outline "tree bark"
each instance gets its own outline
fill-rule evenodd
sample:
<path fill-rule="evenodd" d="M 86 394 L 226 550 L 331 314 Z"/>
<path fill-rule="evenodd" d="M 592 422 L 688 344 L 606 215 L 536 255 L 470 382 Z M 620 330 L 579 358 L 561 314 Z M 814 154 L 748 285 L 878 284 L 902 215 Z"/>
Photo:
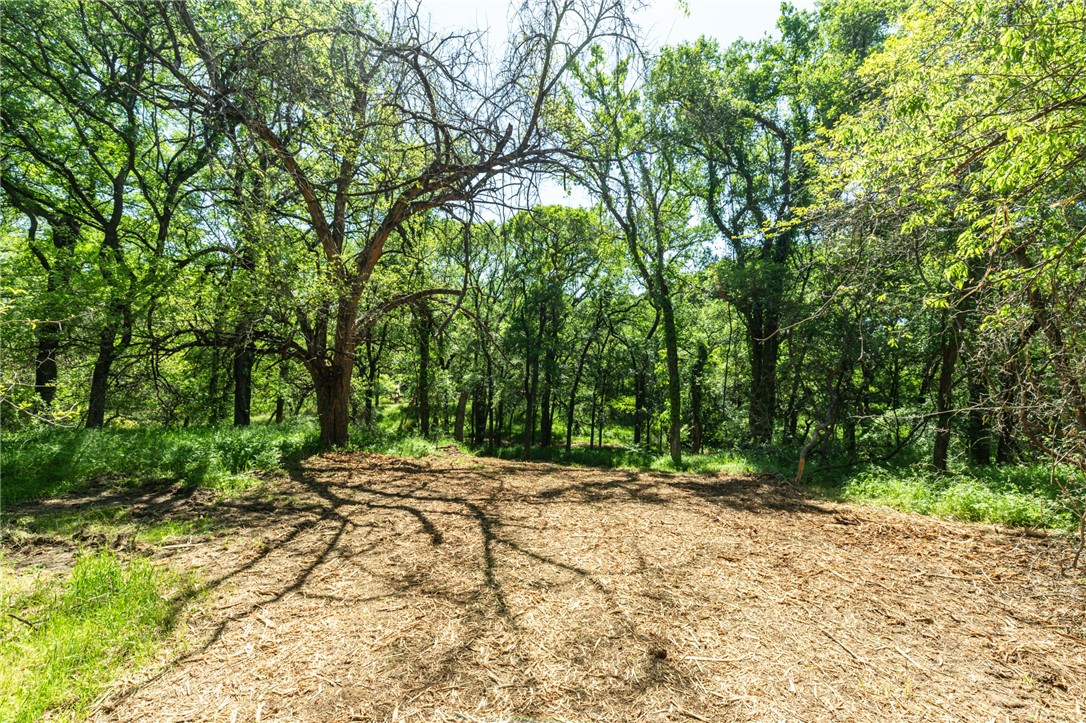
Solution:
<path fill-rule="evenodd" d="M 772 441 L 774 428 L 777 388 L 777 369 L 780 344 L 776 314 L 772 310 L 760 309 L 755 312 L 751 325 L 751 375 L 750 402 L 748 424 L 753 441 L 760 443 L 768 443 Z"/>
<path fill-rule="evenodd" d="M 699 342 L 696 359 L 691 370 L 691 408 L 693 425 L 691 444 L 691 450 L 693 454 L 700 454 L 703 442 L 702 403 L 703 397 L 703 374 L 708 361 L 708 349 L 704 343 Z"/>
<path fill-rule="evenodd" d="M 988 426 L 982 406 L 984 388 L 983 381 L 979 373 L 970 377 L 969 382 L 969 411 L 966 422 L 966 430 L 971 464 L 985 466 L 991 463 L 991 443 Z"/>
<path fill-rule="evenodd" d="M 579 356 L 574 378 L 571 386 L 571 390 L 567 408 L 566 423 L 566 430 L 565 451 L 568 458 L 571 452 L 572 435 L 575 424 L 575 415 L 577 394 L 582 377 L 584 366 L 589 349 L 594 340 L 593 337 L 597 327 L 594 327 L 592 333 L 584 345 Z"/>
<path fill-rule="evenodd" d="M 88 410 L 86 424 L 86 428 L 90 429 L 101 428 L 104 424 L 104 420 L 110 371 L 115 358 L 116 336 L 115 327 L 108 326 L 99 332 L 98 352 L 93 368 Z"/>
<path fill-rule="evenodd" d="M 232 365 L 232 372 L 234 388 L 233 399 L 233 425 L 237 427 L 250 425 L 251 419 L 252 373 L 256 357 L 256 348 L 246 333 L 240 333 L 235 343 Z M 243 328 L 240 332 L 246 332 Z"/>
<path fill-rule="evenodd" d="M 98 353 L 93 369 L 86 425 L 88 429 L 104 427 L 109 379 L 112 366 L 119 353 L 126 349 L 131 340 L 132 322 L 130 311 L 122 304 L 111 305 L 109 318 L 114 320 L 113 324 L 107 322 L 99 333 Z M 120 321 L 120 338 L 118 339 L 116 321 Z"/>
<path fill-rule="evenodd" d="M 669 449 L 672 462 L 676 465 L 681 465 L 681 399 L 682 393 L 678 357 L 678 335 L 673 306 L 669 295 L 665 288 L 659 299 L 662 314 L 668 372 L 669 410 Z"/>
<path fill-rule="evenodd" d="M 469 394 L 468 390 L 460 390 L 458 402 L 456 409 L 454 431 L 454 437 L 457 442 L 464 442 L 464 433 L 466 410 Z"/>
<path fill-rule="evenodd" d="M 953 377 L 959 350 L 958 336 L 955 328 L 947 328 L 943 335 L 939 382 L 936 397 L 936 428 L 933 455 L 933 467 L 940 472 L 947 472 L 949 446 L 951 434 Z"/>
<path fill-rule="evenodd" d="M 347 446 L 349 439 L 349 405 L 352 364 L 333 363 L 322 368 L 314 376 L 317 408 L 322 446 L 326 448 L 341 448 Z"/>

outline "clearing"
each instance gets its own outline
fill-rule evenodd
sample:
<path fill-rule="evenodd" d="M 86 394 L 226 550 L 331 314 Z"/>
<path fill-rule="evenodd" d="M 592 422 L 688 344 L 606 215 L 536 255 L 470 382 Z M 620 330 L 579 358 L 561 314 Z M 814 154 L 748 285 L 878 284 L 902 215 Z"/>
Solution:
<path fill-rule="evenodd" d="M 32 506 L 41 514 L 81 504 L 123 504 L 134 513 L 170 519 L 215 517 L 215 531 L 146 551 L 176 567 L 195 569 L 206 591 L 187 621 L 183 654 L 132 674 L 97 706 L 92 720 L 219 721 L 381 721 L 1086 720 L 1086 593 L 1081 582 L 1059 573 L 1065 545 L 1056 538 L 807 499 L 782 482 L 766 477 L 705 476 L 560 467 L 456 455 L 408 460 L 345 452 L 312 457 L 290 474 L 272 479 L 261 497 L 217 501 L 207 491 L 146 490 L 49 501 Z M 23 544 L 12 559 L 62 565 L 63 550 Z"/>

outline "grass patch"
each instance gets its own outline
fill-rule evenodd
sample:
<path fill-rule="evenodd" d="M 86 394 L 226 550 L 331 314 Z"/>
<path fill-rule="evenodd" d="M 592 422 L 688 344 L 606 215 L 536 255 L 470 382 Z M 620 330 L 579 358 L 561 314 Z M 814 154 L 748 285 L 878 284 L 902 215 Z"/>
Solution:
<path fill-rule="evenodd" d="M 1015 527 L 1071 529 L 1077 520 L 1061 501 L 1060 491 L 1050 484 L 1049 468 L 1039 465 L 978 469 L 964 469 L 943 475 L 916 468 L 890 468 L 873 466 L 860 470 L 844 483 L 839 493 L 842 499 L 870 504 L 880 504 L 901 510 L 972 522 L 983 522 Z"/>
<path fill-rule="evenodd" d="M 81 541 L 91 539 L 97 539 L 108 545 L 127 539 L 154 545 L 162 544 L 181 538 L 208 534 L 216 530 L 216 525 L 212 519 L 206 516 L 190 519 L 134 519 L 127 508 L 116 504 L 75 508 L 59 512 L 44 514 L 22 514 L 8 519 L 6 533 L 14 541 L 23 541 L 37 537 L 45 537 Z"/>
<path fill-rule="evenodd" d="M 175 608 L 166 595 L 180 580 L 143 559 L 123 561 L 107 550 L 81 557 L 66 580 L 19 580 L 7 566 L 0 568 L 3 577 L 0 628 L 0 721 L 16 723 L 36 721 L 51 713 L 54 721 L 80 718 L 104 689 L 125 669 L 144 663 L 173 627 Z"/>
<path fill-rule="evenodd" d="M 171 430 L 165 429 L 113 429 L 91 430 L 41 429 L 6 435 L 0 453 L 3 475 L 0 491 L 0 504 L 4 507 L 35 499 L 75 492 L 96 480 L 107 479 L 119 484 L 137 484 L 152 480 L 169 480 L 210 487 L 226 493 L 236 493 L 252 484 L 247 472 L 279 468 L 284 462 L 317 450 L 319 437 L 316 425 L 311 420 L 281 425 L 256 425 L 241 428 L 225 427 Z"/>
<path fill-rule="evenodd" d="M 697 455 L 684 453 L 681 464 L 676 467 L 668 454 L 661 454 L 634 446 L 609 446 L 599 447 L 573 446 L 567 456 L 564 447 L 535 447 L 530 450 L 530 460 L 587 467 L 598 467 L 642 471 L 687 472 L 706 474 L 724 473 L 728 474 L 785 473 L 788 468 L 786 462 L 771 453 L 759 450 L 746 452 L 723 451 Z M 493 450 L 477 449 L 476 454 L 510 460 L 524 460 L 524 446 L 508 445 Z"/>

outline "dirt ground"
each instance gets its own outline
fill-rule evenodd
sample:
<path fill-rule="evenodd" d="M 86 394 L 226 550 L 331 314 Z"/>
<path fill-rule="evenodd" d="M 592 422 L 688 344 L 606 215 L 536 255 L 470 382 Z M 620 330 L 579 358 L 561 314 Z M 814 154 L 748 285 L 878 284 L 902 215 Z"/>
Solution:
<path fill-rule="evenodd" d="M 177 655 L 131 675 L 99 704 L 91 720 L 204 721 L 945 721 L 1086 721 L 1086 591 L 1081 581 L 1060 573 L 1063 544 L 1054 538 L 807 499 L 782 482 L 763 478 L 640 473 L 497 461 L 456 455 L 411 461 L 361 454 L 325 454 L 270 484 L 273 496 L 222 503 L 195 495 L 174 499 L 159 492 L 145 507 L 155 515 L 219 514 L 221 531 L 153 552 L 173 566 L 195 570 L 206 592 L 193 605 Z"/>

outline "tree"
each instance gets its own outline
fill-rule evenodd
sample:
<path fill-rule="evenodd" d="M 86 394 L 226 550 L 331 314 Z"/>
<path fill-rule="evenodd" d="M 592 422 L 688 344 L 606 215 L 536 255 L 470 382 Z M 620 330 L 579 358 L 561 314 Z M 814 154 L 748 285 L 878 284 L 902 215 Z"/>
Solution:
<path fill-rule="evenodd" d="M 822 194 L 828 229 L 837 223 L 837 253 L 862 274 L 897 254 L 910 256 L 929 283 L 898 288 L 945 317 L 942 369 L 936 408 L 937 433 L 934 466 L 946 469 L 952 416 L 965 410 L 967 440 L 975 461 L 985 458 L 986 424 L 997 423 L 1001 445 L 1014 427 L 1055 462 L 1071 462 L 1086 472 L 1086 398 L 1083 393 L 1085 339 L 1080 326 L 1086 229 L 1086 212 L 1080 192 L 1086 178 L 1086 98 L 1081 93 L 1086 58 L 1080 38 L 1086 14 L 1076 3 L 1025 2 L 980 4 L 916 2 L 901 20 L 901 31 L 863 66 L 863 79 L 879 90 L 856 114 L 841 122 L 822 151 L 827 161 Z M 961 355 L 972 378 L 964 404 L 953 400 L 954 365 Z"/>
<path fill-rule="evenodd" d="M 723 50 L 711 39 L 664 50 L 650 75 L 648 86 L 659 120 L 685 169 L 686 190 L 699 200 L 701 210 L 728 247 L 717 267 L 720 295 L 738 310 L 747 329 L 750 360 L 749 431 L 755 442 L 769 442 L 774 432 L 778 405 L 778 366 L 788 327 L 802 317 L 796 291 L 807 264 L 802 249 L 809 245 L 808 232 L 795 213 L 810 201 L 805 185 L 812 168 L 798 150 L 856 100 L 849 79 L 852 70 L 883 40 L 894 3 L 865 0 L 823 3 L 817 15 L 782 6 L 779 38 L 767 37 L 755 42 L 740 40 Z"/>
<path fill-rule="evenodd" d="M 107 4 L 70 2 L 55 6 L 13 1 L 3 5 L 3 127 L 4 147 L 3 189 L 8 202 L 28 217 L 33 228 L 40 219 L 49 223 L 52 249 L 48 255 L 31 241 L 31 247 L 47 275 L 48 314 L 54 314 L 75 268 L 73 258 L 81 238 L 95 238 L 93 262 L 101 281 L 90 290 L 95 317 L 86 324 L 95 351 L 85 426 L 98 427 L 104 424 L 109 384 L 114 363 L 132 342 L 135 321 L 142 308 L 164 292 L 180 268 L 191 260 L 190 248 L 169 236 L 190 204 L 188 183 L 206 166 L 221 129 L 216 123 L 163 102 L 155 88 L 161 68 L 151 50 L 159 42 L 158 29 L 141 6 L 132 5 L 128 20 L 121 24 Z M 59 341 L 56 318 L 45 318 L 38 335 L 37 382 L 44 402 L 51 401 Z"/>
<path fill-rule="evenodd" d="M 543 120 L 548 100 L 582 50 L 605 35 L 625 33 L 623 6 L 616 0 L 550 0 L 523 8 L 517 39 L 502 67 L 491 75 L 478 40 L 470 37 L 431 37 L 406 5 L 395 5 L 383 18 L 361 5 L 272 3 L 258 11 L 238 5 L 194 15 L 186 1 L 161 5 L 161 12 L 175 42 L 160 53 L 184 91 L 181 101 L 233 123 L 270 152 L 298 205 L 296 213 L 284 215 L 299 227 L 298 244 L 311 248 L 321 292 L 309 296 L 292 287 L 302 340 L 289 343 L 289 352 L 306 366 L 314 381 L 323 443 L 333 447 L 347 444 L 350 383 L 356 349 L 375 315 L 450 289 L 415 290 L 363 311 L 359 305 L 390 237 L 412 217 L 483 196 L 499 176 L 547 164 L 556 156 Z"/>
<path fill-rule="evenodd" d="M 681 463 L 682 387 L 679 364 L 679 331 L 674 308 L 678 273 L 700 239 L 689 227 L 690 201 L 681 191 L 680 172 L 675 159 L 653 125 L 651 110 L 646 108 L 630 74 L 630 60 L 617 61 L 610 72 L 602 49 L 595 47 L 592 61 L 577 73 L 576 109 L 571 96 L 566 129 L 578 156 L 578 180 L 597 196 L 624 240 L 629 262 L 661 317 L 667 368 L 669 416 L 669 451 L 674 464 Z"/>

